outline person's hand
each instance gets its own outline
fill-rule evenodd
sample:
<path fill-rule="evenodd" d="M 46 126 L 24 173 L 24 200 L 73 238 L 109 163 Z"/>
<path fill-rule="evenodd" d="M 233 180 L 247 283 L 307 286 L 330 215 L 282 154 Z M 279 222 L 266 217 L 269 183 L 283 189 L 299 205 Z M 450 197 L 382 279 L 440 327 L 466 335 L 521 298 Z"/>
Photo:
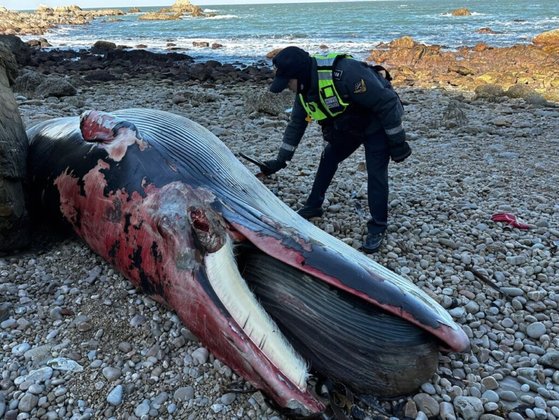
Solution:
<path fill-rule="evenodd" d="M 262 173 L 267 176 L 273 174 L 286 167 L 287 165 L 286 161 L 281 160 L 277 159 L 273 159 L 271 160 L 263 161 L 264 165 L 260 167 Z"/>
<path fill-rule="evenodd" d="M 406 141 L 404 141 L 395 145 L 394 145 L 389 148 L 389 153 L 392 160 L 397 163 L 401 162 L 408 158 L 411 155 L 412 151 L 409 145 Z"/>

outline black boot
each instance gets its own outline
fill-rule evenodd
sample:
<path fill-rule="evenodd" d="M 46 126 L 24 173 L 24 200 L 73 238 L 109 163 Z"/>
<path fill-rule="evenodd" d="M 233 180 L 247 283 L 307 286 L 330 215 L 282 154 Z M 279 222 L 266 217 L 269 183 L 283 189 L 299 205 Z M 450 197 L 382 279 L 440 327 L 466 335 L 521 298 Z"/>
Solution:
<path fill-rule="evenodd" d="M 321 217 L 323 214 L 323 210 L 321 206 L 315 207 L 307 204 L 296 212 L 302 217 L 308 220 L 309 219 L 317 217 Z"/>
<path fill-rule="evenodd" d="M 369 233 L 365 241 L 362 246 L 363 251 L 368 254 L 377 252 L 381 246 L 385 236 L 384 232 L 380 233 L 374 234 Z"/>

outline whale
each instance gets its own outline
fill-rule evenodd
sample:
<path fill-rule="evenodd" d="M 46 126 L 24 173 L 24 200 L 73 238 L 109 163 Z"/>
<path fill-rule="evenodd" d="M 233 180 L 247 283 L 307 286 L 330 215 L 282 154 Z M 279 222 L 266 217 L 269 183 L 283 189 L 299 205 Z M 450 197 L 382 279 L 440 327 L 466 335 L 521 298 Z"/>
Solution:
<path fill-rule="evenodd" d="M 109 111 L 90 110 L 79 115 L 46 120 L 29 128 L 28 174 L 26 184 L 31 208 L 39 208 L 41 213 L 67 224 L 87 245 L 148 296 L 174 310 L 184 325 L 217 357 L 263 393 L 276 406 L 296 415 L 311 415 L 325 412 L 330 402 L 321 390 L 325 383 L 339 384 L 358 394 L 391 397 L 414 392 L 435 373 L 441 352 L 468 352 L 470 343 L 466 334 L 436 300 L 416 285 L 299 216 L 259 180 L 218 137 L 202 126 L 183 115 L 153 109 L 133 108 Z"/>

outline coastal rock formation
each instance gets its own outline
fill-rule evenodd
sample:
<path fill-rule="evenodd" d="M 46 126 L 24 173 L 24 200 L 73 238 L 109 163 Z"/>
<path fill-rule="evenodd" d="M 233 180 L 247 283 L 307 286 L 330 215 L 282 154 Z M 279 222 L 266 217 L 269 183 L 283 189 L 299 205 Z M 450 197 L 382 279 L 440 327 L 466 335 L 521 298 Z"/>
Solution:
<path fill-rule="evenodd" d="M 98 82 L 127 79 L 132 74 L 141 74 L 154 80 L 159 80 L 171 77 L 183 81 L 194 80 L 218 83 L 227 80 L 239 81 L 252 79 L 261 81 L 269 79 L 272 75 L 271 69 L 267 65 L 251 66 L 238 71 L 232 64 L 223 64 L 212 60 L 195 64 L 193 58 L 185 54 L 174 52 L 159 54 L 141 49 L 125 49 L 116 47 L 111 43 L 100 41 L 91 50 L 71 51 L 31 49 L 28 59 L 28 65 L 24 67 L 15 82 L 14 90 L 29 98 L 73 96 L 84 82 Z M 58 78 L 57 84 L 52 82 Z M 55 86 L 59 86 L 57 90 L 53 90 Z"/>
<path fill-rule="evenodd" d="M 10 87 L 16 78 L 18 67 L 15 57 L 4 43 L 0 42 L 0 177 L 0 251 L 9 251 L 19 249 L 26 246 L 30 240 L 29 227 L 22 182 L 25 176 L 27 149 L 27 136 L 18 109 L 18 105 Z"/>
<path fill-rule="evenodd" d="M 456 9 L 450 12 L 452 16 L 470 16 L 471 14 L 471 12 L 466 8 L 458 8 L 460 9 Z"/>
<path fill-rule="evenodd" d="M 533 38 L 533 42 L 535 45 L 544 46 L 552 46 L 559 47 L 559 29 L 554 29 L 556 30 L 547 31 L 540 34 Z"/>
<path fill-rule="evenodd" d="M 0 10 L 0 34 L 12 34 L 41 35 L 53 27 L 60 25 L 76 25 L 85 24 L 96 18 L 103 16 L 115 16 L 124 15 L 123 11 L 116 9 L 83 10 L 77 6 L 69 6 L 52 8 L 44 6 L 39 6 L 35 12 L 21 12 L 11 11 L 4 8 Z"/>
<path fill-rule="evenodd" d="M 31 55 L 31 50 L 30 46 L 22 41 L 19 37 L 12 35 L 4 35 L 0 34 L 0 43 L 4 44 L 11 52 L 14 55 L 17 62 L 20 66 L 24 66 L 28 63 Z"/>
<path fill-rule="evenodd" d="M 201 7 L 192 4 L 187 0 L 178 0 L 169 8 L 163 8 L 156 12 L 142 14 L 139 18 L 141 20 L 177 20 L 181 18 L 184 14 L 187 14 L 195 17 L 206 16 L 203 12 Z"/>
<path fill-rule="evenodd" d="M 171 10 L 178 13 L 185 14 L 189 14 L 193 16 L 203 16 L 202 7 L 191 4 L 189 0 L 176 0 L 174 4 L 172 5 Z"/>
<path fill-rule="evenodd" d="M 501 48 L 494 48 L 484 44 L 460 48 L 456 51 L 449 51 L 438 45 L 426 45 L 416 42 L 410 37 L 405 37 L 395 40 L 388 44 L 382 44 L 372 51 L 367 60 L 388 67 L 393 75 L 395 84 L 422 87 L 456 87 L 473 92 L 478 86 L 485 84 L 499 84 L 505 92 L 513 86 L 523 85 L 534 100 L 537 94 L 553 101 L 559 101 L 559 72 L 557 72 L 557 63 L 559 59 L 559 49 L 554 43 L 557 39 L 557 31 L 551 31 L 535 38 L 533 45 L 519 45 Z"/>
<path fill-rule="evenodd" d="M 141 20 L 154 20 L 152 21 L 161 20 L 179 20 L 183 14 L 176 12 L 174 12 L 170 9 L 161 9 L 160 11 L 142 14 L 138 19 Z"/>

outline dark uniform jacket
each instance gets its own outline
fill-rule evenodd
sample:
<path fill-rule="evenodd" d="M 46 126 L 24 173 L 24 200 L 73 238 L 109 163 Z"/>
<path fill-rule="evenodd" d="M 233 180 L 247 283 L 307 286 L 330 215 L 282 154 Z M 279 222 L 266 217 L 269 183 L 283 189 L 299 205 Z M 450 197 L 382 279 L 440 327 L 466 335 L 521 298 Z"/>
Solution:
<path fill-rule="evenodd" d="M 336 60 L 333 72 L 333 78 L 336 89 L 343 101 L 351 105 L 341 114 L 335 117 L 320 121 L 321 125 L 332 125 L 336 130 L 353 132 L 357 134 L 367 135 L 383 129 L 391 141 L 398 143 L 406 139 L 402 123 L 403 108 L 399 98 L 389 82 L 370 66 L 363 62 L 348 58 L 341 58 Z M 307 114 L 297 95 L 292 111 L 291 119 L 284 133 L 282 148 L 284 151 L 292 154 L 297 147 L 308 125 L 306 118 Z M 311 75 L 311 85 L 305 97 L 309 102 L 320 102 L 318 95 L 317 66 L 316 60 L 313 58 L 313 69 Z"/>

